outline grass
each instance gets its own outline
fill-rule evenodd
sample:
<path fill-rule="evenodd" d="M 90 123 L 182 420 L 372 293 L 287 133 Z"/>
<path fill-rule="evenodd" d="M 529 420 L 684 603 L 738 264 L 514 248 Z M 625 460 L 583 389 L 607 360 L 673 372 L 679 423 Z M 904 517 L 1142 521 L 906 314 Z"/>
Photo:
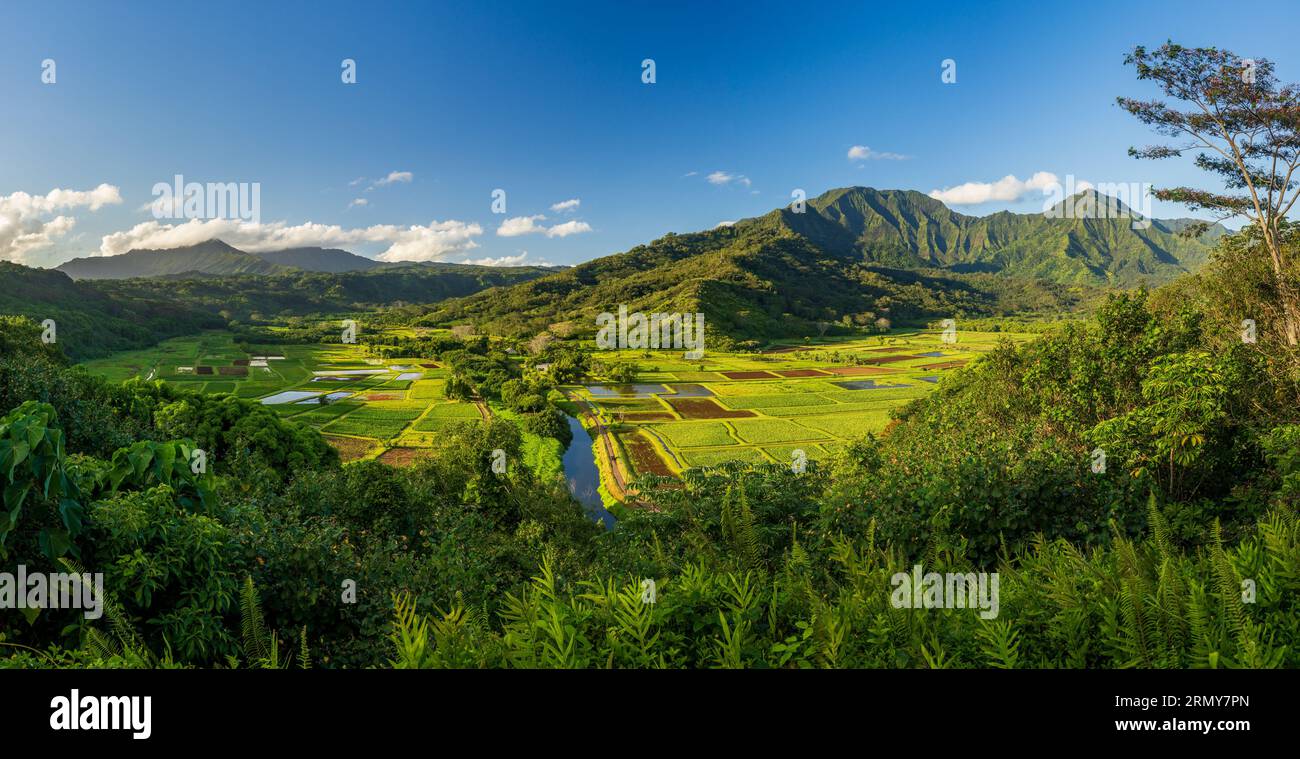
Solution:
<path fill-rule="evenodd" d="M 730 422 L 734 427 L 739 438 L 746 442 L 755 444 L 778 443 L 803 440 L 815 440 L 827 437 L 824 431 L 803 426 L 787 420 L 755 418 L 757 419 L 738 419 Z"/>
<path fill-rule="evenodd" d="M 709 353 L 700 361 L 686 361 L 676 352 L 613 351 L 600 354 L 601 361 L 636 363 L 641 369 L 637 384 L 701 384 L 722 409 L 754 415 L 748 418 L 681 420 L 627 418 L 617 429 L 621 439 L 640 434 L 672 469 L 733 461 L 789 463 L 798 448 L 811 460 L 824 459 L 848 441 L 886 428 L 892 410 L 936 388 L 921 377 L 947 377 L 960 369 L 923 369 L 928 364 L 975 360 L 1002 339 L 1028 340 L 1030 335 L 960 333 L 958 345 L 943 344 L 937 333 L 901 329 L 888 335 L 832 339 L 780 353 Z M 87 370 L 113 380 L 150 379 L 201 392 L 234 394 L 255 401 L 286 390 L 356 393 L 332 404 L 274 405 L 276 413 L 323 430 L 348 459 L 380 457 L 391 446 L 403 449 L 431 448 L 451 425 L 480 424 L 480 414 L 474 404 L 445 400 L 446 367 L 420 368 L 422 379 L 398 382 L 390 366 L 430 363 L 414 356 L 375 361 L 354 345 L 271 345 L 239 347 L 228 332 L 210 332 L 167 341 L 149 349 L 126 352 L 85 363 Z M 617 421 L 620 411 L 672 413 L 664 401 L 674 399 L 672 392 L 641 399 L 595 398 L 582 386 L 567 388 L 599 409 L 607 421 Z M 524 434 L 524 463 L 544 478 L 561 473 L 563 453 L 556 442 Z M 227 367 L 253 356 L 283 356 L 264 367 L 248 367 L 249 376 L 198 375 L 186 370 L 198 366 Z M 313 382 L 317 372 L 384 368 L 383 374 Z M 763 378 L 729 380 L 722 372 L 761 372 L 813 375 Z M 899 388 L 849 390 L 832 383 L 865 379 Z M 399 449 L 383 460 L 408 463 L 415 453 Z M 836 374 L 831 370 L 847 368 L 852 374 Z M 609 475 L 600 461 L 602 479 Z M 879 366 L 863 373 L 862 366 Z"/>
<path fill-rule="evenodd" d="M 783 394 L 728 397 L 724 402 L 726 406 L 735 409 L 760 409 L 805 406 L 813 406 L 832 405 L 834 401 L 815 393 L 802 393 L 798 394 Z"/>
<path fill-rule="evenodd" d="M 649 429 L 667 439 L 673 446 L 682 448 L 708 446 L 736 445 L 737 441 L 731 435 L 725 423 L 708 421 L 710 422 L 685 422 L 649 425 Z"/>
<path fill-rule="evenodd" d="M 673 352 L 614 351 L 601 353 L 602 362 L 635 362 L 642 370 L 635 383 L 700 384 L 713 394 L 713 399 L 726 409 L 754 413 L 752 418 L 671 421 L 622 417 L 621 437 L 643 430 L 661 442 L 682 466 L 702 466 L 730 460 L 790 463 L 794 451 L 801 448 L 809 460 L 825 459 L 848 441 L 886 429 L 893 410 L 934 390 L 937 385 L 921 378 L 952 375 L 953 369 L 923 368 L 936 363 L 975 360 L 1005 338 L 1022 343 L 1033 336 L 1008 333 L 959 333 L 957 345 L 945 343 L 937 332 L 897 330 L 885 336 L 828 339 L 820 344 L 792 345 L 795 350 L 777 353 L 709 353 L 699 362 L 685 362 Z M 666 411 L 664 402 L 675 398 L 668 393 L 640 399 L 600 398 L 578 387 L 569 389 L 603 410 L 606 420 L 619 420 L 618 411 Z M 901 387 L 850 390 L 833 383 L 868 380 Z M 730 379 L 722 372 L 761 372 L 774 375 L 763 379 Z"/>

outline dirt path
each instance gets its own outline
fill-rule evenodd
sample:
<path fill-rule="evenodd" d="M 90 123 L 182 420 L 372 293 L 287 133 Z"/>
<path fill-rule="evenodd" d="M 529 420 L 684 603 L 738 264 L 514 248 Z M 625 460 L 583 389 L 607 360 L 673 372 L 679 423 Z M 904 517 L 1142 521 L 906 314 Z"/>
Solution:
<path fill-rule="evenodd" d="M 490 410 L 485 402 L 480 398 L 476 398 L 473 402 L 480 414 L 481 418 L 485 421 L 490 420 L 491 416 Z"/>

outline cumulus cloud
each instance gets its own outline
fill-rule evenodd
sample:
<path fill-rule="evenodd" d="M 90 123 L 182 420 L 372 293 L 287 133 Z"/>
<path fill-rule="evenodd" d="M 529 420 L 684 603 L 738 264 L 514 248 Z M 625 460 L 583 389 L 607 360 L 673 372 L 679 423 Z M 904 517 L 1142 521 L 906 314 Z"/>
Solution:
<path fill-rule="evenodd" d="M 942 190 L 932 190 L 928 195 L 950 205 L 977 204 L 994 201 L 1012 202 L 1020 200 L 1029 191 L 1043 191 L 1058 183 L 1057 175 L 1049 172 L 1039 171 L 1023 182 L 1013 175 L 1008 175 L 993 183 L 969 182 Z"/>
<path fill-rule="evenodd" d="M 552 211 L 558 213 L 575 211 L 580 205 L 582 200 L 575 198 L 553 204 L 550 207 Z"/>
<path fill-rule="evenodd" d="M 565 237 L 575 234 L 590 232 L 592 229 L 586 222 L 576 221 L 568 221 L 551 227 L 546 229 L 545 233 L 548 238 Z"/>
<path fill-rule="evenodd" d="M 290 225 L 284 222 L 256 223 L 232 219 L 194 219 L 180 224 L 162 224 L 156 221 L 143 222 L 126 231 L 113 233 L 102 238 L 100 252 L 104 256 L 118 255 L 134 248 L 165 249 L 191 245 L 218 238 L 240 249 L 255 252 L 310 246 L 329 247 L 370 243 L 387 243 L 387 249 L 375 258 L 384 261 L 441 261 L 457 257 L 478 246 L 473 239 L 484 232 L 479 224 L 451 220 L 411 226 L 386 225 L 352 228 L 308 222 L 300 225 Z"/>
<path fill-rule="evenodd" d="M 727 185 L 733 183 L 747 187 L 751 186 L 751 180 L 743 174 L 734 174 L 724 171 L 718 170 L 709 174 L 705 179 L 710 183 L 716 185 Z"/>
<path fill-rule="evenodd" d="M 503 237 L 514 237 L 528 234 L 545 232 L 545 228 L 536 223 L 546 219 L 544 215 L 538 214 L 533 216 L 514 217 L 505 219 L 497 230 L 496 235 Z"/>
<path fill-rule="evenodd" d="M 25 261 L 30 253 L 50 246 L 69 232 L 77 224 L 74 217 L 64 215 L 50 216 L 60 211 L 88 208 L 92 213 L 105 206 L 123 203 L 118 187 L 106 184 L 101 184 L 92 190 L 83 191 L 55 189 L 44 195 L 32 195 L 20 191 L 7 196 L 0 196 L 0 260 Z"/>
<path fill-rule="evenodd" d="M 905 160 L 909 157 L 898 153 L 883 151 L 875 151 L 864 145 L 854 145 L 847 151 L 847 158 L 852 161 L 881 160 Z"/>
<path fill-rule="evenodd" d="M 504 220 L 495 234 L 502 237 L 514 237 L 532 234 L 542 234 L 549 238 L 561 238 L 576 234 L 593 231 L 590 225 L 585 222 L 573 220 L 548 227 L 538 223 L 546 220 L 546 216 L 539 214 L 528 216 L 514 217 Z"/>
<path fill-rule="evenodd" d="M 718 228 L 729 227 L 733 226 L 736 222 L 735 220 L 728 220 L 726 221 L 722 221 L 715 225 L 715 229 Z"/>
<path fill-rule="evenodd" d="M 357 207 L 363 207 L 368 205 L 369 201 L 364 198 L 354 198 L 349 204 L 348 208 Z"/>

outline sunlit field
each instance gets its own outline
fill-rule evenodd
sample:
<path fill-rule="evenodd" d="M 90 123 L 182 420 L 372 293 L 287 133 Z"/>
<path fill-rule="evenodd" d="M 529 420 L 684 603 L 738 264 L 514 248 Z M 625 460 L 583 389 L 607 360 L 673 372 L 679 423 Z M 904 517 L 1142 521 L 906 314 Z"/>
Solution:
<path fill-rule="evenodd" d="M 127 352 L 84 364 L 89 371 L 118 382 L 129 379 L 160 380 L 186 389 L 208 393 L 228 393 L 265 404 L 283 416 L 319 429 L 346 461 L 383 457 L 388 450 L 427 447 L 433 434 L 447 425 L 481 418 L 474 404 L 447 400 L 441 391 L 447 371 L 435 362 L 415 358 L 380 360 L 369 356 L 357 345 L 301 345 L 237 346 L 229 333 L 213 332 L 198 336 L 169 340 L 149 350 Z M 413 459 L 400 451 L 385 458 L 389 463 L 407 464 Z"/>

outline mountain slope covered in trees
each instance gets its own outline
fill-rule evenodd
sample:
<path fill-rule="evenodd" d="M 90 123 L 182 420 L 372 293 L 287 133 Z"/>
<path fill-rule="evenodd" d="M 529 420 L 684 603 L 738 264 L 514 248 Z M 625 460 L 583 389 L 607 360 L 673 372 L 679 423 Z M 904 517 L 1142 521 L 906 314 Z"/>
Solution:
<path fill-rule="evenodd" d="M 590 261 L 539 280 L 445 304 L 423 320 L 427 324 L 470 321 L 486 330 L 514 334 L 536 333 L 557 322 L 573 321 L 583 328 L 594 324 L 595 315 L 626 305 L 631 311 L 704 312 L 713 335 L 741 339 L 801 336 L 823 330 L 826 323 L 868 324 L 882 318 L 901 324 L 939 317 L 970 317 L 1070 309 L 1091 298 L 1104 286 L 1163 282 L 1201 267 L 1223 228 L 1215 226 L 1199 240 L 1177 234 L 1188 222 L 1152 220 L 1148 229 L 1133 229 L 1132 218 L 1050 218 L 1041 214 L 996 214 L 981 218 L 958 215 L 938 201 L 915 192 L 850 188 L 832 191 L 810 201 L 802 214 L 788 207 L 726 227 L 690 234 L 671 234 L 623 253 Z"/>

